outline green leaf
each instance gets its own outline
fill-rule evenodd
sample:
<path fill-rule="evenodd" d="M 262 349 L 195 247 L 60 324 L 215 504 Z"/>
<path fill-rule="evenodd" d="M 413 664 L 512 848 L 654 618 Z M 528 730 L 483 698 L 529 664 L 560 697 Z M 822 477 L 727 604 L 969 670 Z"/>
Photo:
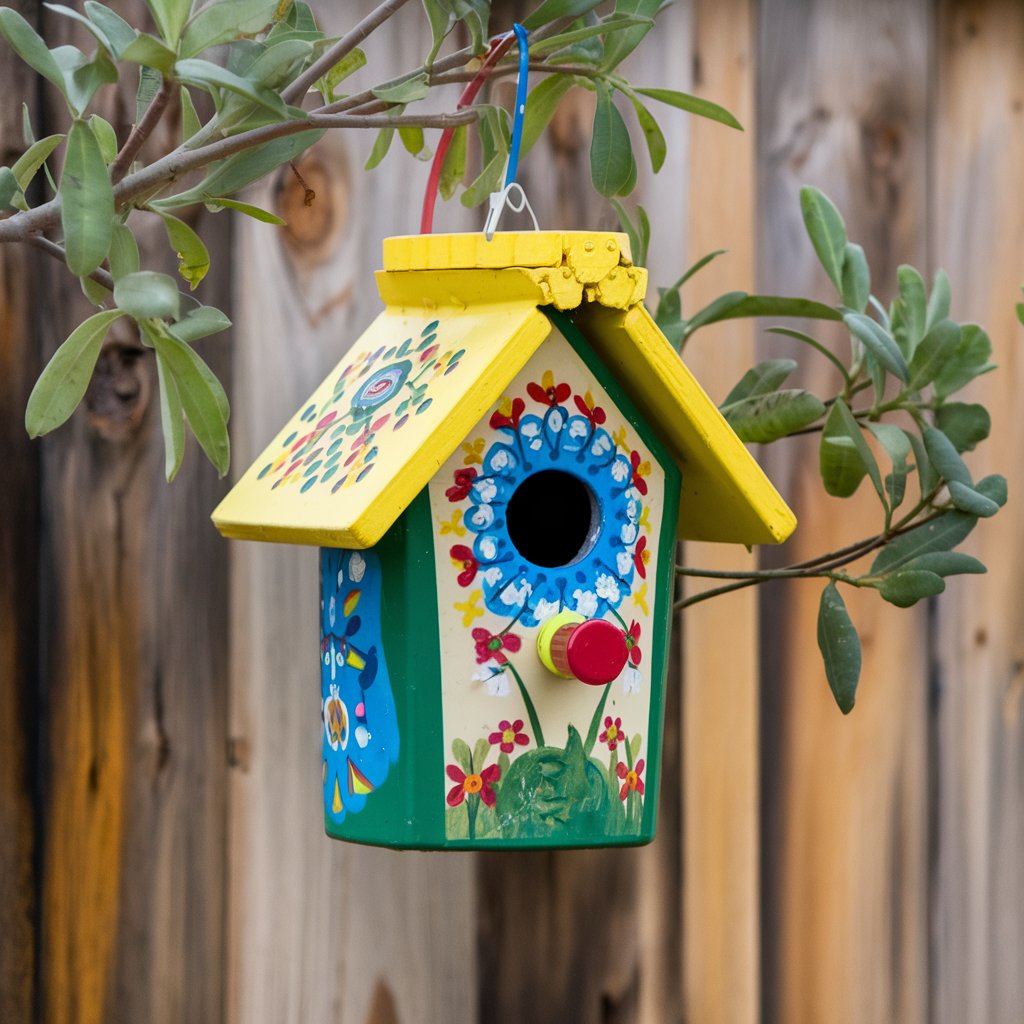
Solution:
<path fill-rule="evenodd" d="M 922 432 L 924 447 L 930 461 L 944 481 L 955 482 L 970 486 L 972 481 L 970 473 L 950 439 L 939 429 L 927 426 Z"/>
<path fill-rule="evenodd" d="M 896 307 L 899 311 L 901 328 L 898 330 L 894 329 L 895 338 L 906 358 L 910 360 L 926 331 L 927 309 L 924 283 L 918 271 L 910 265 L 901 265 L 897 271 L 899 294 Z"/>
<path fill-rule="evenodd" d="M 894 538 L 879 552 L 870 568 L 871 575 L 878 576 L 894 572 L 905 567 L 922 556 L 936 552 L 948 552 L 957 546 L 970 534 L 977 522 L 977 517 L 957 511 L 949 511 Z"/>
<path fill-rule="evenodd" d="M 648 110 L 630 90 L 626 94 L 633 106 L 641 129 L 644 135 L 647 145 L 653 172 L 658 173 L 663 165 L 667 154 L 667 145 L 664 135 L 655 119 Z"/>
<path fill-rule="evenodd" d="M 932 327 L 916 347 L 909 366 L 908 388 L 918 390 L 928 385 L 938 376 L 954 357 L 961 341 L 961 328 L 951 320 L 941 320 Z"/>
<path fill-rule="evenodd" d="M 936 395 L 942 398 L 949 396 L 982 374 L 994 368 L 988 361 L 992 353 L 992 344 L 986 332 L 976 324 L 963 324 L 960 330 L 960 342 L 944 366 L 935 376 L 933 384 Z"/>
<path fill-rule="evenodd" d="M 155 22 L 164 39 L 173 47 L 177 43 L 186 20 L 189 16 L 192 0 L 146 0 Z M 215 1 L 207 6 L 215 6 Z"/>
<path fill-rule="evenodd" d="M 78 22 L 86 28 L 99 44 L 112 53 L 114 48 L 100 27 L 80 12 L 61 4 L 49 3 L 44 3 L 45 7 L 57 14 Z"/>
<path fill-rule="evenodd" d="M 191 347 L 164 333 L 154 333 L 151 337 L 156 351 L 164 360 L 176 383 L 184 412 L 200 445 L 222 477 L 227 471 L 230 459 L 230 447 L 227 429 L 228 409 L 226 396 L 221 385 L 207 365 Z"/>
<path fill-rule="evenodd" d="M 964 553 L 952 551 L 936 551 L 924 554 L 904 564 L 906 569 L 925 570 L 943 577 L 964 574 L 987 574 L 987 567 L 977 559 Z"/>
<path fill-rule="evenodd" d="M 881 325 L 864 314 L 851 312 L 843 315 L 843 320 L 850 331 L 878 361 L 881 366 L 905 383 L 908 378 L 908 367 L 895 341 Z"/>
<path fill-rule="evenodd" d="M 950 287 L 948 277 L 945 271 L 941 268 L 936 271 L 933 283 L 932 291 L 929 297 L 927 306 L 925 326 L 926 331 L 930 330 L 935 324 L 949 316 L 950 304 Z"/>
<path fill-rule="evenodd" d="M 855 493 L 865 475 L 869 474 L 880 496 L 885 495 L 878 467 L 874 457 L 864 439 L 859 425 L 843 401 L 837 398 L 833 404 L 822 430 L 819 458 L 819 467 L 824 487 L 828 494 L 838 497 L 848 497 Z"/>
<path fill-rule="evenodd" d="M 938 476 L 925 451 L 922 441 L 918 435 L 909 431 L 904 431 L 913 450 L 915 462 L 918 474 L 922 501 L 926 499 L 938 485 L 939 481 Z"/>
<path fill-rule="evenodd" d="M 454 27 L 457 22 L 454 13 L 448 5 L 440 0 L 423 0 L 423 5 L 432 33 L 432 45 L 424 63 L 428 66 L 432 64 L 444 40 Z"/>
<path fill-rule="evenodd" d="M 600 80 L 597 84 L 597 104 L 594 117 L 590 155 L 591 177 L 596 190 L 606 198 L 623 193 L 630 179 L 633 168 L 631 141 L 624 120 L 612 101 L 611 91 Z"/>
<path fill-rule="evenodd" d="M 795 339 L 814 349 L 827 359 L 837 368 L 844 380 L 848 383 L 852 383 L 850 375 L 840 359 L 832 352 L 814 338 L 804 332 L 785 327 L 768 327 L 767 332 Z"/>
<path fill-rule="evenodd" d="M 828 682 L 836 702 L 843 714 L 849 713 L 854 706 L 862 661 L 860 639 L 834 582 L 829 581 L 821 596 L 817 626 L 817 638 Z"/>
<path fill-rule="evenodd" d="M 109 289 L 88 277 L 84 277 L 78 279 L 81 290 L 91 305 L 99 307 L 103 306 L 110 295 Z"/>
<path fill-rule="evenodd" d="M 636 87 L 634 91 L 671 106 L 742 131 L 742 126 L 730 112 L 723 107 L 708 100 L 673 90 L 657 88 Z"/>
<path fill-rule="evenodd" d="M 956 481 L 952 481 L 947 484 L 952 504 L 961 511 L 983 518 L 991 517 L 999 511 L 999 504 L 980 493 L 969 485 Z"/>
<path fill-rule="evenodd" d="M 782 316 L 837 321 L 842 320 L 842 314 L 834 308 L 808 299 L 766 295 L 751 295 L 735 292 L 728 294 L 744 296 L 722 310 L 712 319 L 705 319 L 702 323 L 708 323 L 731 319 L 769 316 L 773 317 Z"/>
<path fill-rule="evenodd" d="M 935 573 L 921 569 L 907 569 L 907 570 L 885 577 L 877 587 L 879 593 L 886 601 L 900 608 L 910 607 L 922 599 L 940 594 L 945 590 L 945 580 Z"/>
<path fill-rule="evenodd" d="M 179 51 L 183 58 L 190 58 L 214 46 L 245 36 L 257 33 L 271 21 L 278 7 L 278 0 L 216 0 L 200 8 L 185 24 Z"/>
<path fill-rule="evenodd" d="M 114 207 L 112 187 L 98 142 L 88 123 L 76 119 L 71 127 L 60 185 L 61 219 L 64 233 L 67 265 L 76 276 L 86 276 L 99 266 L 109 250 L 114 214 Z"/>
<path fill-rule="evenodd" d="M 578 26 L 561 33 L 530 43 L 530 56 L 535 57 L 541 54 L 568 48 L 573 44 L 601 37 L 608 38 L 614 33 L 638 26 L 645 26 L 650 29 L 654 21 L 648 17 L 624 16 L 613 15 L 591 24 L 574 23 Z M 598 59 L 603 59 L 603 52 Z"/>
<path fill-rule="evenodd" d="M 468 126 L 460 125 L 454 130 L 448 150 L 445 155 L 439 178 L 439 192 L 443 199 L 448 200 L 454 195 L 458 185 L 462 182 L 465 174 L 467 149 Z"/>
<path fill-rule="evenodd" d="M 208 175 L 202 182 L 183 193 L 154 201 L 150 205 L 157 208 L 171 209 L 199 202 L 207 202 L 211 196 L 230 196 L 272 171 L 292 160 L 323 136 L 323 128 L 304 131 L 266 143 L 252 150 L 244 151 L 211 165 Z"/>
<path fill-rule="evenodd" d="M 723 294 L 695 313 L 686 323 L 684 334 L 686 338 L 700 327 L 723 320 L 733 318 L 731 315 L 737 306 L 746 301 L 749 297 L 745 292 L 735 291 Z"/>
<path fill-rule="evenodd" d="M 472 773 L 472 759 L 470 750 L 468 745 L 463 739 L 455 738 L 452 743 L 452 753 L 456 762 L 466 774 Z"/>
<path fill-rule="evenodd" d="M 885 476 L 884 486 L 889 512 L 899 507 L 905 496 L 907 479 L 910 469 L 908 462 L 912 449 L 907 434 L 900 428 L 890 424 L 868 422 L 868 427 L 882 445 L 892 464 L 892 472 Z M 889 526 L 889 517 L 885 524 Z"/>
<path fill-rule="evenodd" d="M 986 408 L 979 404 L 949 403 L 941 406 L 936 413 L 936 425 L 950 440 L 958 452 L 962 453 L 974 449 L 976 445 L 988 437 L 991 429 L 991 418 Z"/>
<path fill-rule="evenodd" d="M 354 48 L 336 63 L 318 83 L 318 87 L 324 99 L 325 104 L 335 101 L 335 87 L 356 71 L 366 65 L 367 59 L 364 51 L 359 48 Z"/>
<path fill-rule="evenodd" d="M 20 205 L 23 200 L 17 178 L 13 170 L 8 167 L 0 167 L 0 210 L 16 208 L 16 204 Z"/>
<path fill-rule="evenodd" d="M 478 177 L 470 184 L 460 197 L 461 204 L 467 208 L 471 208 L 485 201 L 490 194 L 497 190 L 501 181 L 505 163 L 506 155 L 500 151 L 495 153 Z"/>
<path fill-rule="evenodd" d="M 420 72 L 395 82 L 377 87 L 372 90 L 374 96 L 388 103 L 406 104 L 420 100 L 426 97 L 430 91 L 429 80 L 427 72 Z"/>
<path fill-rule="evenodd" d="M 528 95 L 524 117 L 520 153 L 523 157 L 533 146 L 544 132 L 562 98 L 575 83 L 571 76 L 562 74 L 553 74 L 543 79 Z"/>
<path fill-rule="evenodd" d="M 77 327 L 57 350 L 38 379 L 29 397 L 26 412 L 26 428 L 29 436 L 34 438 L 51 431 L 65 422 L 84 397 L 106 334 L 111 324 L 122 315 L 121 310 L 107 310 L 93 314 Z"/>
<path fill-rule="evenodd" d="M 423 129 L 417 126 L 397 128 L 400 138 L 404 147 L 410 154 L 419 159 L 429 159 L 431 152 L 425 145 Z"/>
<path fill-rule="evenodd" d="M 169 241 L 179 260 L 179 274 L 190 285 L 190 290 L 194 290 L 210 269 L 210 255 L 203 241 L 189 225 L 168 213 L 160 211 L 160 215 L 163 221 Z"/>
<path fill-rule="evenodd" d="M 148 67 L 169 75 L 173 72 L 177 56 L 174 50 L 170 49 L 155 37 L 147 33 L 139 33 L 135 39 L 125 47 L 119 59 Z"/>
<path fill-rule="evenodd" d="M 182 144 L 187 142 L 201 129 L 201 122 L 187 87 L 183 86 L 180 89 L 182 140 Z"/>
<path fill-rule="evenodd" d="M 110 270 L 115 282 L 128 275 L 138 272 L 140 268 L 140 259 L 138 245 L 133 232 L 124 224 L 115 223 L 113 229 L 109 255 Z"/>
<path fill-rule="evenodd" d="M 653 26 L 653 20 L 661 6 L 663 0 L 616 0 L 615 15 L 636 16 L 650 19 L 648 23 L 637 26 L 624 31 L 609 32 L 605 39 L 605 55 L 601 65 L 604 70 L 611 70 L 617 67 L 628 55 L 634 51 Z"/>
<path fill-rule="evenodd" d="M 371 170 L 378 166 L 387 154 L 395 133 L 395 129 L 384 127 L 379 130 L 370 154 L 364 167 L 367 171 Z"/>
<path fill-rule="evenodd" d="M 118 79 L 117 69 L 105 51 L 100 48 L 92 60 L 81 62 L 72 67 L 66 78 L 68 90 L 68 100 L 71 107 L 77 111 L 84 111 L 101 85 L 115 83 Z"/>
<path fill-rule="evenodd" d="M 167 327 L 168 332 L 174 337 L 181 341 L 190 343 L 201 338 L 223 331 L 231 326 L 231 320 L 220 310 L 214 307 L 206 306 L 200 306 L 191 310 L 176 323 Z"/>
<path fill-rule="evenodd" d="M 184 451 L 184 438 L 183 411 L 177 385 L 172 372 L 167 365 L 161 352 L 157 350 L 156 355 L 160 400 L 161 424 L 165 447 L 165 475 L 168 482 L 172 482 L 179 470 L 182 463 Z"/>
<path fill-rule="evenodd" d="M 825 414 L 826 406 L 815 396 L 803 389 L 787 389 L 749 397 L 722 407 L 722 413 L 742 441 L 753 443 L 769 443 L 791 434 L 811 424 Z"/>
<path fill-rule="evenodd" d="M 859 245 L 848 242 L 845 247 L 842 268 L 840 293 L 844 304 L 858 312 L 863 312 L 867 306 L 870 295 L 870 274 L 863 248 Z"/>
<path fill-rule="evenodd" d="M 139 271 L 126 275 L 115 283 L 114 300 L 118 308 L 139 320 L 157 317 L 176 319 L 180 313 L 180 298 L 176 282 L 169 275 L 152 271 Z"/>
<path fill-rule="evenodd" d="M 263 107 L 280 120 L 287 120 L 288 113 L 280 94 L 256 82 L 240 76 L 211 62 L 200 59 L 178 60 L 176 67 L 176 75 L 182 81 L 210 91 L 227 90 Z"/>
<path fill-rule="evenodd" d="M 762 395 L 777 390 L 797 367 L 796 361 L 788 359 L 771 359 L 757 364 L 747 371 L 722 402 L 723 407 L 757 395 Z"/>
<path fill-rule="evenodd" d="M 538 28 L 554 20 L 569 17 L 574 18 L 579 17 L 592 10 L 600 4 L 603 0 L 544 0 L 535 10 L 526 17 L 521 22 L 526 29 L 531 30 Z"/>
<path fill-rule="evenodd" d="M 21 59 L 39 74 L 57 87 L 67 99 L 67 89 L 63 72 L 56 59 L 43 40 L 20 14 L 8 7 L 0 7 L 0 32 Z"/>
<path fill-rule="evenodd" d="M 162 84 L 163 78 L 160 72 L 148 66 L 140 66 L 138 84 L 136 94 L 136 123 L 141 122 L 154 99 Z"/>
<path fill-rule="evenodd" d="M 116 58 L 121 59 L 124 51 L 137 36 L 137 31 L 126 21 L 108 7 L 93 0 L 86 0 L 84 5 L 85 11 L 90 20 L 98 27 L 108 41 L 111 51 Z"/>
<path fill-rule="evenodd" d="M 118 150 L 118 143 L 113 127 L 103 118 L 98 115 L 94 114 L 89 117 L 89 123 L 100 147 L 101 154 L 106 164 L 112 163 L 116 157 Z"/>
<path fill-rule="evenodd" d="M 226 208 L 241 213 L 258 221 L 279 226 L 285 226 L 287 221 L 272 213 L 254 205 L 222 197 L 204 197 L 203 200 L 208 209 L 215 210 L 221 208 Z"/>
<path fill-rule="evenodd" d="M 1002 508 L 1006 504 L 1008 495 L 1006 478 L 1001 475 L 993 474 L 983 478 L 974 485 L 974 489 L 979 493 L 989 498 Z"/>
<path fill-rule="evenodd" d="M 821 264 L 838 292 L 843 293 L 843 266 L 846 256 L 847 234 L 841 215 L 829 199 L 819 190 L 811 186 L 804 186 L 799 195 L 805 228 Z"/>

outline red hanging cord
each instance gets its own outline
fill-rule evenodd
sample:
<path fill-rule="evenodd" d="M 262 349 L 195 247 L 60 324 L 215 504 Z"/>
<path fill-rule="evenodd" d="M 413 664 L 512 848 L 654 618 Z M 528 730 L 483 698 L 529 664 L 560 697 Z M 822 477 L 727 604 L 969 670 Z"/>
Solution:
<path fill-rule="evenodd" d="M 420 233 L 432 233 L 434 209 L 439 189 L 441 170 L 455 130 L 454 128 L 446 128 L 440 137 L 431 168 L 424 196 L 421 218 Z M 469 107 L 496 65 L 515 41 L 515 34 L 511 32 L 492 41 L 489 52 L 476 75 L 467 86 L 459 100 L 456 109 L 461 110 Z"/>

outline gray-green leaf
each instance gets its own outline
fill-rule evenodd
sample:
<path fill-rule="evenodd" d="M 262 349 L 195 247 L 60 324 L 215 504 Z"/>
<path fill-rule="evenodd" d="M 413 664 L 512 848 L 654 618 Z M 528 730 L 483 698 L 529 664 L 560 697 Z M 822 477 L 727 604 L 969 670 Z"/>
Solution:
<path fill-rule="evenodd" d="M 957 482 L 971 487 L 971 475 L 952 442 L 941 430 L 933 427 L 926 427 L 922 433 L 925 450 L 931 463 L 943 479 L 948 482 Z"/>
<path fill-rule="evenodd" d="M 877 576 L 893 572 L 908 565 L 921 556 L 935 552 L 946 552 L 952 550 L 970 534 L 977 522 L 976 516 L 956 511 L 951 511 L 942 514 L 934 519 L 894 538 L 879 552 L 870 568 L 871 574 Z"/>
<path fill-rule="evenodd" d="M 809 425 L 825 414 L 825 406 L 821 400 L 806 390 L 798 389 L 787 389 L 749 397 L 722 407 L 721 411 L 742 441 L 752 443 L 769 443 L 791 434 Z"/>
<path fill-rule="evenodd" d="M 613 102 L 610 89 L 601 82 L 597 83 L 597 99 L 590 152 L 591 175 L 595 188 L 602 196 L 609 197 L 623 193 L 630 179 L 633 165 L 631 143 L 624 120 Z"/>
<path fill-rule="evenodd" d="M 231 326 L 231 320 L 220 310 L 214 307 L 206 306 L 200 306 L 191 310 L 176 323 L 167 328 L 168 332 L 182 342 L 191 342 L 224 330 Z"/>
<path fill-rule="evenodd" d="M 945 580 L 936 573 L 921 569 L 907 569 L 884 578 L 878 585 L 878 592 L 886 601 L 900 608 L 908 608 L 924 598 L 938 595 L 945 590 Z"/>
<path fill-rule="evenodd" d="M 708 100 L 678 91 L 658 88 L 636 87 L 634 91 L 663 103 L 742 131 L 742 126 L 734 116 L 725 108 Z"/>
<path fill-rule="evenodd" d="M 771 359 L 759 363 L 747 371 L 722 402 L 722 408 L 752 396 L 765 394 L 777 390 L 797 367 L 796 361 L 788 359 Z"/>
<path fill-rule="evenodd" d="M 957 481 L 948 482 L 949 495 L 955 507 L 963 512 L 983 518 L 991 517 L 999 511 L 1000 506 L 994 501 L 980 493 L 971 486 Z"/>
<path fill-rule="evenodd" d="M 871 318 L 861 313 L 849 312 L 844 315 L 843 319 L 847 327 L 884 368 L 905 383 L 908 378 L 908 367 L 895 341 L 884 328 Z"/>
<path fill-rule="evenodd" d="M 826 676 L 836 702 L 843 714 L 849 713 L 854 706 L 862 661 L 860 639 L 834 582 L 830 581 L 823 591 L 820 602 L 817 629 L 818 645 L 822 655 Z"/>
<path fill-rule="evenodd" d="M 124 276 L 115 283 L 114 300 L 119 309 L 131 315 L 137 320 L 159 317 L 176 319 L 180 312 L 180 297 L 176 283 L 169 275 L 152 271 L 139 271 Z"/>
<path fill-rule="evenodd" d="M 279 5 L 279 0 L 218 0 L 202 7 L 188 20 L 181 38 L 180 53 L 183 58 L 190 58 L 212 47 L 246 35 L 256 33 L 271 21 Z"/>
<path fill-rule="evenodd" d="M 544 78 L 528 95 L 524 117 L 520 153 L 521 157 L 530 150 L 544 132 L 562 98 L 575 83 L 571 76 L 562 74 L 553 74 Z"/>
<path fill-rule="evenodd" d="M 877 492 L 884 502 L 884 489 L 877 463 L 863 436 L 860 426 L 844 402 L 838 397 L 833 404 L 822 430 L 819 461 L 821 477 L 827 493 L 839 497 L 849 497 L 857 490 L 865 474 L 870 476 Z"/>
<path fill-rule="evenodd" d="M 112 276 L 116 281 L 128 275 L 140 271 L 140 256 L 137 242 L 133 233 L 125 224 L 115 223 L 113 230 L 109 255 L 109 263 Z"/>
<path fill-rule="evenodd" d="M 842 295 L 843 287 L 843 266 L 848 238 L 842 218 L 835 206 L 821 191 L 811 186 L 804 186 L 800 193 L 800 204 L 806 231 L 821 263 L 837 291 Z"/>
<path fill-rule="evenodd" d="M 918 390 L 930 384 L 942 371 L 953 357 L 961 342 L 961 328 L 951 320 L 945 319 L 935 324 L 927 333 L 916 347 L 909 366 L 908 388 Z"/>
<path fill-rule="evenodd" d="M 123 314 L 120 310 L 107 310 L 93 314 L 77 327 L 57 350 L 38 379 L 29 397 L 26 412 L 26 428 L 30 437 L 36 437 L 49 432 L 65 422 L 84 397 L 106 334 L 111 324 Z"/>
<path fill-rule="evenodd" d="M 88 123 L 77 120 L 71 126 L 59 191 L 61 202 L 61 219 L 64 233 L 67 265 L 77 276 L 86 276 L 98 267 L 106 256 L 110 245 L 114 213 L 113 193 L 105 162 L 92 129 Z"/>
<path fill-rule="evenodd" d="M 374 88 L 373 93 L 377 98 L 389 103 L 406 104 L 420 100 L 426 97 L 430 91 L 429 80 L 426 72 L 421 72 L 401 80 Z"/>
<path fill-rule="evenodd" d="M 62 69 L 43 40 L 22 16 L 10 8 L 2 7 L 0 11 L 0 32 L 15 51 L 30 67 L 53 84 L 67 97 L 65 78 Z"/>
<path fill-rule="evenodd" d="M 936 412 L 936 426 L 948 437 L 958 452 L 962 453 L 974 449 L 977 444 L 988 437 L 991 429 L 991 418 L 986 408 L 982 405 L 955 402 L 942 405 Z"/>
<path fill-rule="evenodd" d="M 870 296 L 870 274 L 863 248 L 859 245 L 849 242 L 845 245 L 841 277 L 841 295 L 844 304 L 858 312 L 864 312 Z"/>
<path fill-rule="evenodd" d="M 177 385 L 172 372 L 167 365 L 161 352 L 157 349 L 156 356 L 160 400 L 161 424 L 165 447 L 165 475 L 168 482 L 172 482 L 181 466 L 184 452 L 184 438 L 183 411 Z"/>

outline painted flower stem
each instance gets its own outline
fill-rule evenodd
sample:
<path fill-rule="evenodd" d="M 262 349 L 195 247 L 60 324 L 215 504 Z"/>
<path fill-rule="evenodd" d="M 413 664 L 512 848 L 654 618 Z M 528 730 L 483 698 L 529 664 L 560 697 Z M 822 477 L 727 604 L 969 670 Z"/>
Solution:
<path fill-rule="evenodd" d="M 508 661 L 505 666 L 512 673 L 524 702 L 534 735 L 537 747 L 544 747 L 545 743 L 542 730 L 535 706 L 522 678 L 512 663 Z"/>
<path fill-rule="evenodd" d="M 612 683 L 608 683 L 604 688 L 603 692 L 594 713 L 589 727 L 584 745 L 585 756 L 589 757 L 596 743 L 601 720 Z"/>

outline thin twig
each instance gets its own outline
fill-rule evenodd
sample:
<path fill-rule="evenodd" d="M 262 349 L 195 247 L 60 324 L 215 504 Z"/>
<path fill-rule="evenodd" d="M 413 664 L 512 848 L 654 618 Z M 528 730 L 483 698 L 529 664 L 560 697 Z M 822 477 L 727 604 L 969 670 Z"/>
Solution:
<path fill-rule="evenodd" d="M 282 91 L 281 96 L 286 103 L 292 103 L 304 96 L 311 86 L 402 7 L 409 0 L 386 0 L 342 37 L 308 68 Z"/>
<path fill-rule="evenodd" d="M 60 261 L 66 265 L 66 252 L 60 245 L 41 235 L 32 235 L 23 240 Z M 114 279 L 107 271 L 98 268 L 88 275 L 89 279 L 99 284 L 112 292 L 114 288 Z"/>
<path fill-rule="evenodd" d="M 160 120 L 175 88 L 175 83 L 164 77 L 157 92 L 153 97 L 142 118 L 132 129 L 127 139 L 110 167 L 110 176 L 112 184 L 116 184 L 124 177 L 141 148 Z"/>

